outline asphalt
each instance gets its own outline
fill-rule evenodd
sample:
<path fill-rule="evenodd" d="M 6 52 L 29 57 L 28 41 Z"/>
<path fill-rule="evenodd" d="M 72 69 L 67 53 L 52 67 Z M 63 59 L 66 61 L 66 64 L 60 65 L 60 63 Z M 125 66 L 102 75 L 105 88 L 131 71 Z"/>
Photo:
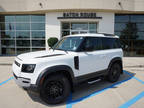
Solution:
<path fill-rule="evenodd" d="M 70 94 L 71 95 L 67 101 L 67 102 L 57 105 L 49 105 L 43 102 L 36 93 L 28 91 L 26 91 L 16 85 L 13 79 L 11 67 L 12 62 L 14 58 L 14 57 L 9 58 L 5 57 L 7 58 L 0 57 L 0 107 L 3 108 L 51 108 L 49 107 L 58 108 L 129 108 L 144 108 L 144 66 L 143 68 L 144 62 L 144 58 L 124 58 L 124 73 L 120 78 L 118 82 L 114 83 L 110 83 L 106 81 L 102 80 L 98 82 L 91 84 L 84 83 L 80 85 L 77 87 L 75 92 Z"/>

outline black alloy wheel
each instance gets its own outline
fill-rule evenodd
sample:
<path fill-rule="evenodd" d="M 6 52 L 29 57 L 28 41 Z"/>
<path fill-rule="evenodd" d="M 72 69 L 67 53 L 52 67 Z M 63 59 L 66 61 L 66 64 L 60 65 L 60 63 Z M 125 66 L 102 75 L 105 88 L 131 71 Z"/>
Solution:
<path fill-rule="evenodd" d="M 69 80 L 63 75 L 59 74 L 57 75 L 53 75 L 47 78 L 47 79 L 44 83 L 41 90 L 40 91 L 40 95 L 42 100 L 49 104 L 57 104 L 65 101 L 68 97 L 70 93 L 70 85 Z"/>
<path fill-rule="evenodd" d="M 121 68 L 120 64 L 116 63 L 114 63 L 111 67 L 109 71 L 109 73 L 107 77 L 108 79 L 108 81 L 113 82 L 119 81 L 117 80 L 119 79 L 121 72 Z"/>

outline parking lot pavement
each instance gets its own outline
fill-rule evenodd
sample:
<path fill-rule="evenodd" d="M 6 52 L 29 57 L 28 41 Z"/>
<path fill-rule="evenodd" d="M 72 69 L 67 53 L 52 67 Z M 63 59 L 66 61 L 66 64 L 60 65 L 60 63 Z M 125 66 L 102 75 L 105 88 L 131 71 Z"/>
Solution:
<path fill-rule="evenodd" d="M 82 84 L 77 87 L 75 92 L 73 93 L 71 98 L 67 104 L 64 103 L 60 105 L 48 105 L 41 101 L 37 95 L 37 94 L 29 92 L 27 92 L 20 88 L 16 85 L 13 79 L 9 79 L 12 77 L 11 68 L 11 66 L 1 66 L 0 64 L 0 73 L 1 71 L 0 78 L 0 107 L 9 108 L 43 108 L 47 107 L 47 108 L 51 107 L 56 108 L 103 108 L 127 108 L 128 105 L 131 108 L 143 108 L 144 106 L 144 82 L 143 84 L 144 78 L 144 69 L 143 67 L 139 68 L 125 68 L 125 70 L 126 70 L 122 76 L 121 76 L 119 81 L 115 83 L 110 83 L 106 81 L 103 80 L 90 85 L 86 83 Z M 2 82 L 5 81 L 4 83 Z"/>

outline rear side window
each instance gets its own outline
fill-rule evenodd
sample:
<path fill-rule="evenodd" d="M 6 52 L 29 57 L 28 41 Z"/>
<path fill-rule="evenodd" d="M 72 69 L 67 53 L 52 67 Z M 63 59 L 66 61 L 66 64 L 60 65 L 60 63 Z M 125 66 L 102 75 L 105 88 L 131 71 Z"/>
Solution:
<path fill-rule="evenodd" d="M 121 48 L 121 46 L 119 40 L 116 38 L 102 38 L 102 49 L 110 49 Z"/>
<path fill-rule="evenodd" d="M 122 47 L 119 39 L 116 39 L 116 42 L 117 48 L 121 48 Z"/>

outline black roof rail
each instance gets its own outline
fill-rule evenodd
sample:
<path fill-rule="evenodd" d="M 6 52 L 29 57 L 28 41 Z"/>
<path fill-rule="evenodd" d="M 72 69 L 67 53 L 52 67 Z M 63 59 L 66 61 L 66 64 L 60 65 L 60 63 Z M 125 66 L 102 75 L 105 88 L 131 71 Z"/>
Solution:
<path fill-rule="evenodd" d="M 104 33 L 104 36 L 116 36 L 114 34 L 110 34 Z"/>

